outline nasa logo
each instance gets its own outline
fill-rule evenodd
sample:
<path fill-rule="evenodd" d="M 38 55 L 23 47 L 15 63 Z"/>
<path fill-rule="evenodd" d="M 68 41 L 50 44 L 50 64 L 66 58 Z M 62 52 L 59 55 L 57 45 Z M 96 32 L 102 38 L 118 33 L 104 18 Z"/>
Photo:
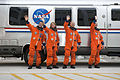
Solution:
<path fill-rule="evenodd" d="M 43 21 L 41 19 L 43 15 L 45 15 L 45 18 L 44 16 L 45 24 L 49 21 L 50 17 L 50 16 L 51 15 L 46 13 L 49 13 L 46 9 L 37 9 L 33 14 L 33 21 L 37 24 L 39 24 L 40 21 Z M 48 15 L 46 15 L 44 14 L 47 14 Z"/>

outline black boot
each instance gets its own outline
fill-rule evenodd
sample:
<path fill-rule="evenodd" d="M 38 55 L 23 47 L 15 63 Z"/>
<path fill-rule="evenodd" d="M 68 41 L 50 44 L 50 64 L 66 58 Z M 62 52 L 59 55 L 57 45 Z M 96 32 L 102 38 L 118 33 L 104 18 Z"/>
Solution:
<path fill-rule="evenodd" d="M 88 68 L 92 68 L 92 65 L 88 65 Z"/>
<path fill-rule="evenodd" d="M 71 65 L 70 68 L 75 69 L 75 66 L 73 65 Z"/>
<path fill-rule="evenodd" d="M 64 64 L 63 69 L 66 69 L 67 67 L 67 65 L 65 65 Z"/>
<path fill-rule="evenodd" d="M 53 68 L 60 68 L 58 66 L 54 65 L 53 64 Z"/>
<path fill-rule="evenodd" d="M 28 69 L 32 69 L 32 66 L 28 66 Z"/>
<path fill-rule="evenodd" d="M 46 67 L 48 68 L 46 69 L 52 69 L 51 65 Z"/>
<path fill-rule="evenodd" d="M 94 68 L 101 68 L 97 65 L 95 65 Z"/>
<path fill-rule="evenodd" d="M 40 65 L 35 67 L 38 69 L 41 69 L 41 66 Z"/>

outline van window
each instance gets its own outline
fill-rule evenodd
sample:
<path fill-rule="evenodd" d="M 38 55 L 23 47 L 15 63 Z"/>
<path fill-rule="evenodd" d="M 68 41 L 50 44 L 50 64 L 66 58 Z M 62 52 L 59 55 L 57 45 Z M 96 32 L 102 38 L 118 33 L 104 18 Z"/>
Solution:
<path fill-rule="evenodd" d="M 120 9 L 113 9 L 111 10 L 111 14 L 112 18 L 111 16 L 112 19 L 110 20 L 115 21 L 120 21 Z"/>
<path fill-rule="evenodd" d="M 78 16 L 77 20 L 79 20 L 77 22 L 78 26 L 90 26 L 92 21 L 93 17 L 96 16 L 96 9 L 94 8 L 79 8 L 78 11 Z"/>
<path fill-rule="evenodd" d="M 9 13 L 9 24 L 12 25 L 25 25 L 26 23 L 25 22 L 24 15 L 28 15 L 28 8 L 24 7 L 11 7 Z"/>
<path fill-rule="evenodd" d="M 69 8 L 56 8 L 55 11 L 55 23 L 59 26 L 63 26 L 65 19 L 66 21 L 66 16 L 69 15 L 71 16 L 71 9 Z M 71 20 L 70 19 L 70 21 L 71 21 Z"/>

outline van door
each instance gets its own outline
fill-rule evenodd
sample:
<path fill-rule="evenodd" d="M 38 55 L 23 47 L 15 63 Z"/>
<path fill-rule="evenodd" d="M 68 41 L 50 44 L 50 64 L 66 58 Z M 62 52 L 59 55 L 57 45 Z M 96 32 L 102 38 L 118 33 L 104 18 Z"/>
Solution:
<path fill-rule="evenodd" d="M 108 14 L 107 12 L 108 16 L 108 21 L 107 19 L 108 23 L 107 27 L 108 29 L 108 33 L 107 31 L 108 35 L 108 47 L 120 47 L 120 6 L 114 6 L 116 5 L 112 6 L 108 6 L 107 11 L 108 9 Z"/>

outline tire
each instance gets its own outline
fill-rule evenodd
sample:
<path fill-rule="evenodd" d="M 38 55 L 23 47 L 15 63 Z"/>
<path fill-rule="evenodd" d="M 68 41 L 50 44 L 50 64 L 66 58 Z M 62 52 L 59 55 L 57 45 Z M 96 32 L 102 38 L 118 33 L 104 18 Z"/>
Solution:
<path fill-rule="evenodd" d="M 41 56 L 41 64 L 46 60 L 47 56 L 47 55 L 46 51 L 42 50 L 40 54 Z M 29 48 L 27 48 L 24 54 L 24 60 L 27 65 L 28 65 L 28 61 L 29 57 L 28 52 L 29 54 Z M 35 53 L 34 58 L 33 65 L 37 64 L 36 63 L 36 55 Z"/>
<path fill-rule="evenodd" d="M 25 51 L 24 56 L 24 60 L 27 65 L 28 63 L 28 57 L 29 49 L 28 47 Z"/>
<path fill-rule="evenodd" d="M 46 60 L 47 56 L 47 54 L 46 50 L 42 50 L 41 57 L 41 63 L 42 63 Z"/>

